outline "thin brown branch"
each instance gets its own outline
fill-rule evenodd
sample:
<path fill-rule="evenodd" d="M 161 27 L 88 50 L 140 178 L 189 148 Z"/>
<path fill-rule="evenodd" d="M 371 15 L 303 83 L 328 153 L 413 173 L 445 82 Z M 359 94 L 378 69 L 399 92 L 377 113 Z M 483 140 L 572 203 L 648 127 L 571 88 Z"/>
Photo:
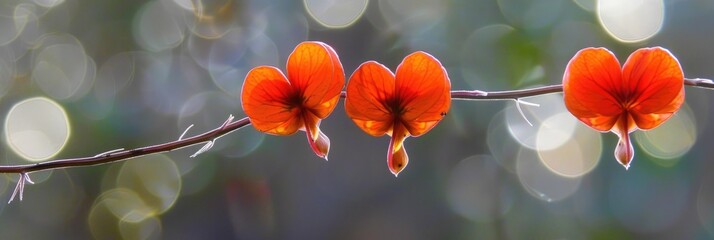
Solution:
<path fill-rule="evenodd" d="M 57 169 L 73 167 L 88 166 L 96 165 L 115 162 L 152 154 L 157 153 L 166 152 L 206 142 L 212 141 L 224 135 L 241 128 L 250 124 L 250 120 L 247 117 L 239 120 L 228 122 L 219 127 L 207 132 L 191 137 L 156 145 L 125 150 L 117 151 L 112 151 L 94 156 L 90 157 L 73 158 L 56 160 L 31 164 L 8 166 L 0 166 L 0 173 L 27 173 L 51 169 Z"/>
<path fill-rule="evenodd" d="M 237 130 L 250 124 L 250 120 L 247 117 L 233 122 L 231 117 L 223 125 L 210 131 L 191 137 L 183 138 L 183 134 L 178 140 L 150 146 L 126 150 L 122 149 L 113 150 L 90 157 L 73 158 L 56 160 L 31 164 L 8 166 L 0 166 L 0 173 L 18 173 L 23 174 L 45 170 L 97 165 L 121 161 L 152 154 L 170 151 L 206 142 L 211 143 L 216 139 L 233 131 Z M 555 93 L 562 92 L 562 85 L 550 85 L 545 86 L 519 90 L 486 92 L 476 90 L 472 91 L 462 90 L 451 91 L 452 99 L 457 100 L 517 100 L 522 98 Z M 685 85 L 699 88 L 714 89 L 714 81 L 707 79 L 685 79 Z M 211 145 L 202 147 L 202 150 L 208 150 Z M 340 96 L 344 98 L 347 94 L 343 91 Z"/>

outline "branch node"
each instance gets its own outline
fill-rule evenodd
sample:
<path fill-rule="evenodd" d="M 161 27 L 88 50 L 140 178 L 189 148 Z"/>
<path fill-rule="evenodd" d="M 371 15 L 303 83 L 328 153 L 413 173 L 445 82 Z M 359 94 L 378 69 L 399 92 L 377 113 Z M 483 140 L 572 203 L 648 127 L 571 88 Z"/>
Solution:
<path fill-rule="evenodd" d="M 201 154 L 206 152 L 212 148 L 214 146 L 215 142 L 220 136 L 219 136 L 210 140 L 196 152 L 192 155 L 191 154 L 190 158 L 193 158 Z M 233 121 L 234 117 L 232 113 L 220 127 L 219 129 L 222 130 L 226 129 L 227 126 Z"/>

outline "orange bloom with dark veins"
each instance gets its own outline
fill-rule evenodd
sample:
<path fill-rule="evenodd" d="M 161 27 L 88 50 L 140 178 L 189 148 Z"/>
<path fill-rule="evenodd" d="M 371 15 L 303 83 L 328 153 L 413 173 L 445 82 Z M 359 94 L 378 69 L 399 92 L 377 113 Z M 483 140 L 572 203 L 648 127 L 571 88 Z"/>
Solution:
<path fill-rule="evenodd" d="M 242 107 L 250 119 L 252 125 L 260 131 L 275 135 L 289 135 L 301 130 L 306 131 L 308 142 L 316 155 L 327 160 L 330 144 L 329 138 L 319 130 L 320 121 L 328 116 L 335 108 L 344 84 L 344 72 L 338 56 L 332 48 L 326 44 L 319 42 L 303 42 L 298 45 L 288 58 L 287 65 L 287 77 L 277 68 L 270 66 L 260 66 L 252 69 L 247 75 L 244 82 L 242 92 Z"/>
<path fill-rule="evenodd" d="M 387 134 L 392 137 L 389 145 L 387 162 L 389 170 L 396 176 L 405 168 L 408 162 L 408 156 L 403 144 L 404 140 L 410 136 L 419 136 L 424 134 L 434 127 L 445 115 L 449 109 L 451 100 L 450 91 L 450 82 L 446 71 L 437 59 L 424 52 L 415 52 L 406 57 L 396 70 L 396 75 L 383 65 L 373 61 L 364 62 L 351 76 L 347 86 L 345 104 L 347 113 L 357 126 L 370 135 L 377 137 Z"/>
<path fill-rule="evenodd" d="M 564 101 L 567 108 L 572 114 L 582 122 L 594 129 L 601 131 L 611 131 L 619 136 L 619 141 L 616 147 L 615 154 L 616 159 L 627 169 L 633 159 L 634 153 L 629 134 L 638 129 L 647 130 L 655 128 L 671 117 L 680 107 L 684 101 L 684 78 L 682 69 L 678 61 L 668 50 L 658 47 L 652 48 L 643 48 L 633 52 L 621 68 L 617 59 L 609 50 L 602 48 L 587 48 L 579 51 L 568 63 L 563 80 Z"/>

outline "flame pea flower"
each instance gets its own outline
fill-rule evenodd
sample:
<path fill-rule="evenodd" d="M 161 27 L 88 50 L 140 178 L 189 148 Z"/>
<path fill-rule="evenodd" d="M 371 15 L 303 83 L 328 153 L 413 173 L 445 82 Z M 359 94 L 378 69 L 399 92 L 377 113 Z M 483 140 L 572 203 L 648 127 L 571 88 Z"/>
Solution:
<path fill-rule="evenodd" d="M 334 109 L 339 99 L 345 81 L 343 68 L 336 53 L 329 45 L 319 42 L 303 42 L 298 45 L 288 58 L 287 65 L 287 77 L 277 68 L 270 66 L 261 66 L 253 68 L 246 76 L 242 90 L 242 106 L 254 127 L 260 131 L 275 135 L 290 135 L 300 130 L 305 131 L 309 144 L 317 156 L 327 160 L 330 144 L 330 140 L 319 128 L 320 121 L 328 116 Z"/>
<path fill-rule="evenodd" d="M 437 59 L 425 52 L 415 52 L 406 57 L 398 67 L 395 75 L 383 65 L 373 61 L 365 62 L 358 67 L 348 81 L 345 100 L 346 112 L 356 125 L 368 134 L 377 137 L 386 134 L 391 137 L 387 158 L 387 165 L 392 174 L 396 176 L 405 168 L 408 162 L 408 156 L 403 144 L 404 140 L 410 136 L 421 136 L 434 127 L 445 115 L 449 109 L 451 100 L 450 91 L 450 81 L 446 71 Z"/>
<path fill-rule="evenodd" d="M 627 170 L 633 158 L 634 152 L 629 134 L 638 129 L 647 130 L 655 128 L 671 117 L 680 107 L 684 101 L 684 81 L 683 72 L 677 59 L 667 50 L 660 47 L 638 49 L 629 56 L 622 68 L 613 53 L 603 48 L 588 48 L 580 50 L 568 63 L 563 80 L 564 101 L 567 108 L 575 117 L 593 129 L 604 132 L 611 131 L 620 137 L 615 150 L 615 157 Z"/>

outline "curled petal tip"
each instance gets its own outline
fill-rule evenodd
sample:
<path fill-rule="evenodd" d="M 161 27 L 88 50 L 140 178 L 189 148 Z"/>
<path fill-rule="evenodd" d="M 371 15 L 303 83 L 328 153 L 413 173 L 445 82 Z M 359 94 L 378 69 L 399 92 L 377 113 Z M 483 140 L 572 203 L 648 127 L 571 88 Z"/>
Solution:
<path fill-rule="evenodd" d="M 393 148 L 390 148 L 388 159 L 388 167 L 391 173 L 395 175 L 396 178 L 400 172 L 407 166 L 408 162 L 408 156 L 404 147 L 401 143 L 400 149 L 399 147 L 395 152 Z"/>
<path fill-rule="evenodd" d="M 327 161 L 328 159 L 328 154 L 330 146 L 330 140 L 325 134 L 318 130 L 318 134 L 316 140 L 311 137 L 310 131 L 307 131 L 307 139 L 313 151 L 318 157 L 322 158 Z"/>
<path fill-rule="evenodd" d="M 615 156 L 618 161 L 626 170 L 629 169 L 632 160 L 634 156 L 634 150 L 628 134 L 623 134 L 618 143 L 615 150 Z"/>

